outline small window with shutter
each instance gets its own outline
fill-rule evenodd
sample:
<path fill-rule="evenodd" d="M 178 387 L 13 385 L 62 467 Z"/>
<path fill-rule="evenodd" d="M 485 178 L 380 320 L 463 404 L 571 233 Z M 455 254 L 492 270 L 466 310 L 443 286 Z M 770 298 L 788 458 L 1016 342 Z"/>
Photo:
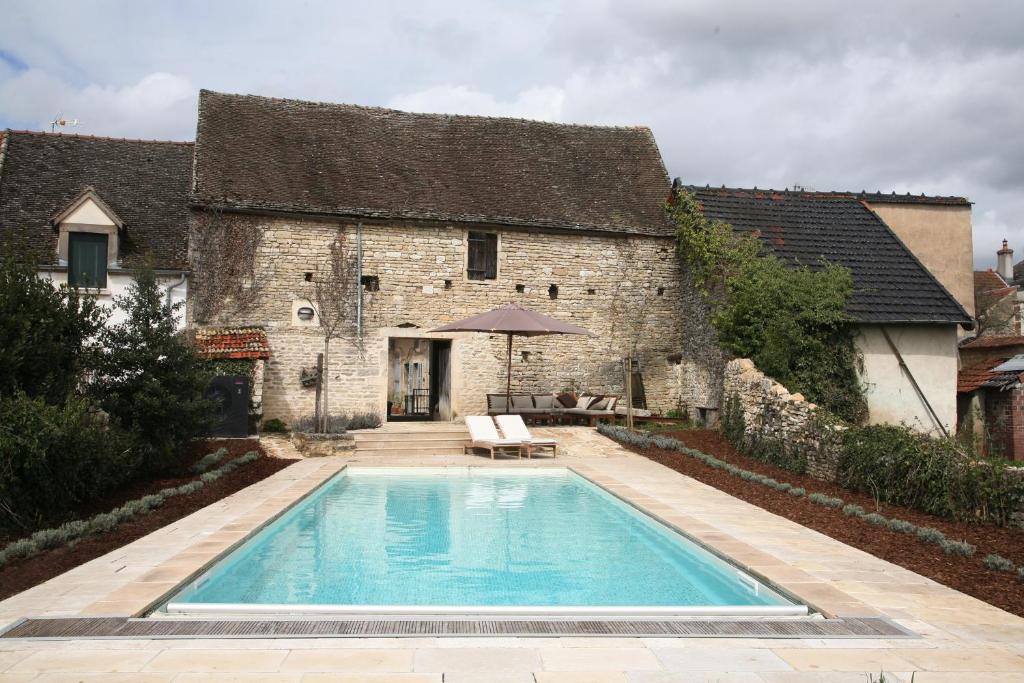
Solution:
<path fill-rule="evenodd" d="M 73 232 L 68 235 L 68 281 L 71 286 L 76 287 L 95 289 L 105 288 L 107 283 L 107 254 L 108 236 L 105 234 Z"/>
<path fill-rule="evenodd" d="M 467 278 L 471 280 L 491 280 L 496 279 L 497 271 L 498 234 L 494 233 L 477 232 L 469 231 L 468 239 Z"/>

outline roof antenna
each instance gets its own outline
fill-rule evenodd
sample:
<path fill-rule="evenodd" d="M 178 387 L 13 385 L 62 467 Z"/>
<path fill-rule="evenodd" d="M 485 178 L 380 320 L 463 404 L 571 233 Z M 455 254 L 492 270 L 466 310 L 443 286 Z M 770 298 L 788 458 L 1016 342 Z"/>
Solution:
<path fill-rule="evenodd" d="M 76 126 L 80 123 L 78 119 L 68 120 L 63 117 L 63 112 L 58 112 L 54 120 L 50 122 L 51 126 L 51 133 L 55 132 L 57 126 L 64 128 L 69 126 L 73 127 Z"/>

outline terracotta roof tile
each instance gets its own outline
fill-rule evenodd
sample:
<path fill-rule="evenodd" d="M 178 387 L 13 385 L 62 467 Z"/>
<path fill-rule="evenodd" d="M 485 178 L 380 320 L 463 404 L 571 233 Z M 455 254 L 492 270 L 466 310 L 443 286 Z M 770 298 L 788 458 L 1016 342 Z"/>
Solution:
<path fill-rule="evenodd" d="M 1020 381 L 1024 374 L 1019 372 L 996 372 L 992 369 L 1005 362 L 1009 358 L 994 358 L 985 360 L 961 369 L 958 374 L 957 393 L 969 393 L 980 388 L 1001 388 Z"/>
<path fill-rule="evenodd" d="M 262 327 L 241 327 L 239 328 L 209 328 L 197 330 L 195 334 L 195 345 L 200 356 L 212 359 L 268 359 L 271 355 L 267 335 Z"/>
<path fill-rule="evenodd" d="M 974 338 L 961 343 L 961 348 L 977 349 L 982 348 L 997 348 L 1024 345 L 1024 336 L 985 336 Z"/>

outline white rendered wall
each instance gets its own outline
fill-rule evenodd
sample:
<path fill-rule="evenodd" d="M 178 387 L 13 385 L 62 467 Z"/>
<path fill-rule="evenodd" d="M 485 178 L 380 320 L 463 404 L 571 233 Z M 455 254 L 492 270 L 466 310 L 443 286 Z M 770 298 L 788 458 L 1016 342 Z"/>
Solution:
<path fill-rule="evenodd" d="M 118 324 L 124 320 L 124 312 L 114 304 L 114 298 L 125 294 L 133 279 L 129 271 L 108 271 L 107 278 L 107 287 L 96 294 L 96 298 L 100 304 L 111 310 L 110 324 Z M 168 286 L 179 282 L 182 278 L 180 274 L 158 276 L 157 281 L 165 298 Z M 187 293 L 187 280 L 171 291 L 171 301 L 172 305 L 185 302 Z M 67 283 L 67 272 L 40 271 L 40 277 L 49 279 L 58 285 Z M 185 326 L 185 307 L 181 306 L 177 312 L 177 329 L 182 330 Z M 95 289 L 89 292 L 94 293 Z"/>
<path fill-rule="evenodd" d="M 956 388 L 958 368 L 957 325 L 919 324 L 915 325 L 885 325 L 885 329 L 941 423 L 953 434 L 956 429 Z M 939 432 L 935 422 L 885 338 L 879 325 L 866 325 L 860 328 L 857 345 L 863 355 L 864 371 L 862 378 L 865 384 L 870 424 L 904 424 L 923 432 Z"/>

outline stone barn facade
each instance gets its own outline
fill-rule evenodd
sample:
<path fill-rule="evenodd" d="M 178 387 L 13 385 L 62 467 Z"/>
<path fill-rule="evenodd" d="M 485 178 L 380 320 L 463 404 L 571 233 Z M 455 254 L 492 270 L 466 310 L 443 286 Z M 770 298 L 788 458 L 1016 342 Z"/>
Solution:
<path fill-rule="evenodd" d="M 271 351 L 263 377 L 262 417 L 291 421 L 313 412 L 315 390 L 301 381 L 315 365 L 325 341 L 316 284 L 329 281 L 333 263 L 344 279 L 344 321 L 330 347 L 328 366 L 332 412 L 370 411 L 399 418 L 411 415 L 447 420 L 486 411 L 486 393 L 505 391 L 506 339 L 500 335 L 429 332 L 443 324 L 513 302 L 589 329 L 595 336 L 516 338 L 513 355 L 512 391 L 623 394 L 626 376 L 622 359 L 632 351 L 647 407 L 657 411 L 717 406 L 721 364 L 700 299 L 677 259 L 673 230 L 663 210 L 671 184 L 649 129 L 581 126 L 481 117 L 413 114 L 389 110 L 202 92 L 200 98 L 190 244 L 195 283 L 189 308 L 193 326 L 254 325 L 265 328 Z"/>

